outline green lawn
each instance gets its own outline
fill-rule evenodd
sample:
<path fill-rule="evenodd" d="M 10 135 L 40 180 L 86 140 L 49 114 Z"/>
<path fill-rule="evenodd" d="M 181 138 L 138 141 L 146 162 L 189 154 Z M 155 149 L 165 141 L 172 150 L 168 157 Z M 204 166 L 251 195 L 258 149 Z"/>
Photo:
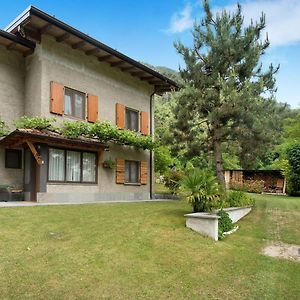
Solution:
<path fill-rule="evenodd" d="M 182 299 L 300 299 L 300 263 L 262 256 L 261 249 L 271 241 L 282 241 L 287 243 L 300 244 L 300 198 L 292 198 L 256 195 L 257 205 L 253 212 L 239 222 L 240 228 L 236 233 L 219 242 L 215 242 L 186 228 L 183 214 L 190 212 L 190 207 L 180 201 L 155 203 L 137 203 L 8 208 L 0 208 L 0 299 Z"/>

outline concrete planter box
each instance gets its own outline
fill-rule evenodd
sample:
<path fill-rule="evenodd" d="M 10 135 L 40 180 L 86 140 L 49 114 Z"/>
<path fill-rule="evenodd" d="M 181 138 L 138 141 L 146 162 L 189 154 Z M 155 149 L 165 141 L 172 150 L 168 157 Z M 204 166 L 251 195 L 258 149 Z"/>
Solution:
<path fill-rule="evenodd" d="M 212 238 L 216 241 L 218 240 L 218 219 L 220 218 L 217 214 L 218 211 L 214 211 L 212 212 L 208 212 L 185 214 L 186 220 L 186 227 L 190 228 L 195 231 L 200 233 L 203 235 L 208 236 Z M 235 223 L 246 215 L 250 212 L 252 208 L 250 205 L 246 207 L 233 207 L 224 209 L 229 215 L 233 223 Z"/>

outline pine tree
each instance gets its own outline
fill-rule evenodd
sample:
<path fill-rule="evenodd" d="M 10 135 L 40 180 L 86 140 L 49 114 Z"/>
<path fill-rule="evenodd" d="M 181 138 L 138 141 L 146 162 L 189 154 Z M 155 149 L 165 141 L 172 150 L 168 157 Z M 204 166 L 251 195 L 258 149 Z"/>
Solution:
<path fill-rule="evenodd" d="M 193 47 L 188 47 L 179 42 L 175 42 L 175 47 L 182 56 L 185 62 L 185 67 L 179 71 L 185 83 L 185 87 L 177 97 L 177 105 L 174 110 L 177 120 L 174 125 L 174 134 L 179 142 L 194 144 L 189 155 L 195 155 L 198 147 L 199 151 L 204 148 L 210 149 L 213 153 L 217 176 L 220 182 L 224 184 L 222 156 L 222 144 L 232 141 L 238 141 L 242 152 L 251 152 L 251 147 L 259 147 L 266 139 L 268 135 L 265 129 L 271 126 L 268 116 L 274 110 L 275 74 L 279 67 L 275 68 L 271 65 L 265 71 L 260 63 L 260 59 L 269 45 L 268 38 L 261 42 L 262 32 L 265 28 L 265 17 L 263 13 L 258 22 L 253 22 L 245 27 L 241 7 L 238 3 L 236 12 L 231 13 L 224 10 L 220 13 L 213 15 L 207 0 L 203 4 L 205 16 L 201 24 L 195 23 L 192 31 L 193 37 Z M 197 136 L 201 136 L 203 140 L 198 140 Z"/>

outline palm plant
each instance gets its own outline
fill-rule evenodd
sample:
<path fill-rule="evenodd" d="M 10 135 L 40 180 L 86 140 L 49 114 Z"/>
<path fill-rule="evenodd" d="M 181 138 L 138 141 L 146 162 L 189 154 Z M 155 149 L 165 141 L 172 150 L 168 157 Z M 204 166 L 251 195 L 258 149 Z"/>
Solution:
<path fill-rule="evenodd" d="M 210 170 L 204 169 L 200 170 L 198 169 L 194 169 L 184 176 L 181 182 L 181 189 L 185 195 L 187 202 L 191 204 L 194 212 L 198 212 L 209 211 L 214 207 L 216 201 L 220 200 L 220 188 L 215 176 Z"/>

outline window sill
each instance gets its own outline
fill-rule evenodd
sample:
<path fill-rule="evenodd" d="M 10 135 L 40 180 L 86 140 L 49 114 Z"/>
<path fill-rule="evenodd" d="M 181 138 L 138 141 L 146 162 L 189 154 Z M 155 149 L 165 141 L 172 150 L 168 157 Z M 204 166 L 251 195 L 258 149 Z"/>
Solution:
<path fill-rule="evenodd" d="M 133 186 L 141 186 L 141 184 L 139 183 L 124 183 L 124 185 Z"/>
<path fill-rule="evenodd" d="M 98 183 L 96 182 L 90 182 L 92 183 L 88 182 L 62 182 L 56 181 L 58 182 L 48 181 L 47 184 L 50 185 L 73 185 L 77 186 L 82 185 L 88 186 L 86 185 L 93 186 L 98 185 Z"/>

